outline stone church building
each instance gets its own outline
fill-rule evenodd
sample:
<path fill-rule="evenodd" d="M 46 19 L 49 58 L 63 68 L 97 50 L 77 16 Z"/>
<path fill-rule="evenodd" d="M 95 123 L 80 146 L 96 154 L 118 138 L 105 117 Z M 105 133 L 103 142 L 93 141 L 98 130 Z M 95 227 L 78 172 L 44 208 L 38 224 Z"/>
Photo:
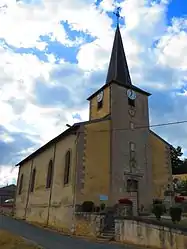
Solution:
<path fill-rule="evenodd" d="M 164 191 L 172 180 L 171 164 L 169 151 L 170 145 L 160 137 L 149 129 L 149 114 L 148 99 L 151 94 L 133 85 L 131 80 L 121 37 L 119 26 L 117 26 L 108 70 L 105 84 L 88 98 L 89 104 L 89 121 L 76 123 L 70 127 L 58 136 L 18 163 L 19 169 L 15 207 L 15 213 L 17 217 L 30 221 L 34 221 L 59 227 L 68 227 L 75 207 L 85 201 L 92 201 L 98 206 L 104 197 L 107 206 L 111 206 L 117 203 L 120 198 L 130 198 L 133 202 L 133 209 L 135 216 L 142 205 L 148 210 L 152 202 L 153 198 L 163 198 Z"/>

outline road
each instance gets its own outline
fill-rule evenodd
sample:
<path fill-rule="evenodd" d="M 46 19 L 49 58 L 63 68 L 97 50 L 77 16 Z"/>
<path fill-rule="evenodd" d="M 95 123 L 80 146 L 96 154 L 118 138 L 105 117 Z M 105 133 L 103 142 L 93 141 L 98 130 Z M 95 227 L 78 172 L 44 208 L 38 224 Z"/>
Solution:
<path fill-rule="evenodd" d="M 56 232 L 51 231 L 37 227 L 34 226 L 23 221 L 14 220 L 13 218 L 0 215 L 0 229 L 4 229 L 22 237 L 23 237 L 28 240 L 32 241 L 41 246 L 45 249 L 71 249 L 75 248 L 76 249 L 88 249 L 86 248 L 93 249 L 138 249 L 137 247 L 126 245 L 122 245 L 103 243 L 102 243 L 90 241 L 74 237 L 73 239 L 72 237 L 59 234 Z"/>

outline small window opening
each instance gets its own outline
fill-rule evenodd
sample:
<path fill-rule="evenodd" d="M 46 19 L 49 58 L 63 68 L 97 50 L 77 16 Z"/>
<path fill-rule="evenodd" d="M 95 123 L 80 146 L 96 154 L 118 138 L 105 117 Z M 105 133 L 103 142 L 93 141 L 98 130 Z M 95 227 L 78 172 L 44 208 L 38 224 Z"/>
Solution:
<path fill-rule="evenodd" d="M 128 104 L 133 107 L 135 107 L 135 100 L 133 100 L 129 98 L 128 99 Z"/>

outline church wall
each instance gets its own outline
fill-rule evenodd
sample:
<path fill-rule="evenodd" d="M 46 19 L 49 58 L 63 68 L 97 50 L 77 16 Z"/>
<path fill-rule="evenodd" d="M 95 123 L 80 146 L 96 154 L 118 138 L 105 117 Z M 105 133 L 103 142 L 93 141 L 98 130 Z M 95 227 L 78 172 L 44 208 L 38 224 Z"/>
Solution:
<path fill-rule="evenodd" d="M 30 222 L 38 223 L 51 226 L 58 228 L 64 229 L 68 229 L 71 225 L 73 197 L 75 171 L 76 155 L 76 135 L 71 135 L 56 143 L 52 145 L 40 154 L 36 156 L 33 160 L 33 165 L 30 161 L 24 165 L 20 167 L 20 173 L 19 175 L 23 172 L 25 176 L 24 185 L 23 191 L 21 196 L 17 196 L 16 203 L 16 216 L 19 218 L 24 218 L 25 213 L 25 209 L 27 206 L 26 213 L 26 220 Z M 70 181 L 68 185 L 64 186 L 64 177 L 65 159 L 65 155 L 68 150 L 72 151 L 71 152 L 71 160 L 70 177 Z M 46 183 L 49 160 L 54 160 L 54 172 L 52 184 L 52 189 L 46 189 Z M 36 174 L 35 185 L 33 193 L 29 192 L 29 196 L 27 197 L 28 190 L 31 170 L 32 169 L 36 168 Z"/>
<path fill-rule="evenodd" d="M 81 192 L 79 196 L 79 202 L 88 201 L 93 201 L 96 205 L 100 205 L 100 195 L 104 195 L 109 196 L 110 162 L 110 120 L 105 121 L 101 121 L 96 123 L 91 123 L 85 126 L 85 137 L 84 164 L 84 177 Z"/>
<path fill-rule="evenodd" d="M 169 145 L 162 140 L 154 134 L 155 133 L 150 132 L 150 137 L 152 152 L 152 166 L 153 186 L 153 198 L 164 198 L 164 191 L 166 190 L 168 183 L 169 185 L 172 181 L 172 177 L 171 162 L 169 150 Z"/>
<path fill-rule="evenodd" d="M 31 160 L 27 162 L 19 168 L 19 172 L 18 176 L 17 185 L 16 197 L 15 206 L 15 213 L 16 217 L 23 219 L 25 216 L 25 211 L 27 203 L 28 190 L 29 186 L 30 176 L 32 164 L 32 162 Z M 18 192 L 20 183 L 20 178 L 23 173 L 23 185 L 22 192 L 19 196 Z"/>
<path fill-rule="evenodd" d="M 90 120 L 98 119 L 103 117 L 109 114 L 110 114 L 110 87 L 108 87 L 104 89 L 103 103 L 103 107 L 102 108 L 98 110 L 97 107 L 97 96 L 93 97 L 93 99 L 91 99 L 90 104 Z"/>
<path fill-rule="evenodd" d="M 152 189 L 151 154 L 149 136 L 149 132 L 148 128 L 140 129 L 136 129 L 141 126 L 149 127 L 148 101 L 148 97 L 144 95 L 137 92 L 136 93 L 137 96 L 135 102 L 136 104 L 135 111 L 136 109 L 135 116 L 131 117 L 129 114 L 128 98 L 126 93 L 127 89 L 124 88 L 115 84 L 112 84 L 111 95 L 111 103 L 112 135 L 112 165 L 111 169 L 112 173 L 112 178 L 111 187 L 113 203 L 114 203 L 120 198 L 129 197 L 129 193 L 127 193 L 127 179 L 132 179 L 137 180 L 139 185 L 138 194 L 135 205 L 141 206 L 141 204 L 148 207 L 151 201 L 152 193 Z M 130 167 L 130 142 L 134 142 L 135 146 L 136 160 L 136 164 L 135 168 Z M 130 122 L 133 122 L 135 129 L 130 129 Z M 134 198 L 134 195 L 131 197 Z"/>
<path fill-rule="evenodd" d="M 54 176 L 50 208 L 49 213 L 49 225 L 66 230 L 71 229 L 72 221 L 72 210 L 74 191 L 75 176 L 76 154 L 76 136 L 72 135 L 67 137 L 63 140 L 57 143 L 56 147 L 55 164 Z M 64 178 L 65 158 L 65 154 L 70 148 L 71 154 L 71 160 L 70 177 L 69 184 L 64 186 Z"/>
<path fill-rule="evenodd" d="M 33 170 L 35 167 L 36 171 L 36 176 L 35 181 L 34 192 L 32 193 L 29 192 L 28 205 L 26 216 L 27 221 L 36 221 L 39 223 L 46 223 L 47 221 L 48 209 L 50 193 L 50 189 L 46 189 L 46 183 L 48 168 L 49 161 L 54 159 L 54 151 L 55 147 L 54 144 L 48 148 L 33 159 Z"/>

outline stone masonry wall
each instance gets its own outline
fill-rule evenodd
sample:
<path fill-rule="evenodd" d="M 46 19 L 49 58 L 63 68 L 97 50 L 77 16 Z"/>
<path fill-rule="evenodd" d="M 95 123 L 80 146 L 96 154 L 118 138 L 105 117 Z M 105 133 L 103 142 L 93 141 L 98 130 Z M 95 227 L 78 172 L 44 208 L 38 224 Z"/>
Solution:
<path fill-rule="evenodd" d="M 187 238 L 186 233 L 178 230 L 162 226 L 150 224 L 147 224 L 141 221 L 125 220 L 116 220 L 115 225 L 115 237 L 116 241 L 133 244 L 135 245 L 142 246 L 147 248 L 151 247 L 161 249 L 182 249 L 187 248 Z"/>
<path fill-rule="evenodd" d="M 100 228 L 101 220 L 103 217 L 103 215 L 86 213 L 76 213 L 75 231 L 76 236 L 77 235 L 93 237 L 97 237 L 98 236 L 100 232 Z"/>

